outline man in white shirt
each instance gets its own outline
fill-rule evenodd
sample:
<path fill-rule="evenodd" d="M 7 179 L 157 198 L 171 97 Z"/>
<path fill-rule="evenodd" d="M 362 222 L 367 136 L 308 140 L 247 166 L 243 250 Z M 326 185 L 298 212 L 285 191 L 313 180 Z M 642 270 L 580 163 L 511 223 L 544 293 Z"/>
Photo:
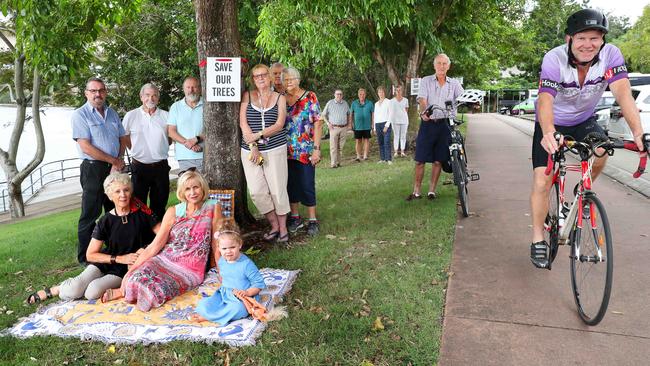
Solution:
<path fill-rule="evenodd" d="M 159 100 L 159 89 L 150 82 L 142 86 L 140 92 L 140 98 L 142 102 L 142 106 L 128 112 L 123 119 L 123 123 L 127 139 L 127 146 L 131 155 L 132 165 L 131 163 L 133 191 L 134 196 L 146 204 L 149 197 L 149 206 L 155 215 L 158 221 L 162 220 L 169 194 L 169 173 L 170 167 L 167 160 L 170 140 L 169 142 L 167 131 L 168 112 L 157 108 Z"/>
<path fill-rule="evenodd" d="M 351 128 L 350 109 L 348 104 L 343 98 L 343 91 L 340 89 L 336 89 L 334 95 L 334 99 L 329 100 L 326 105 L 321 114 L 321 118 L 327 123 L 330 135 L 330 147 L 331 167 L 336 168 L 340 167 L 341 156 L 346 139 L 347 131 Z"/>

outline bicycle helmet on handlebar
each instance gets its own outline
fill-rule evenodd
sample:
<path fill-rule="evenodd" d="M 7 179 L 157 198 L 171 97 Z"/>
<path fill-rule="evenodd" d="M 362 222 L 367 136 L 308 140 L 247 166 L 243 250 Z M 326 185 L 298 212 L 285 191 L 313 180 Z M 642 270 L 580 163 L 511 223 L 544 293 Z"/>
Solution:
<path fill-rule="evenodd" d="M 605 15 L 600 11 L 592 9 L 583 9 L 574 13 L 568 17 L 565 32 L 568 36 L 573 36 L 578 33 L 589 30 L 600 30 L 603 34 L 603 43 L 600 50 L 606 44 L 605 36 L 608 32 L 608 21 Z M 592 60 L 585 62 L 579 62 L 572 53 L 571 48 L 573 40 L 569 39 L 568 51 L 569 55 L 569 65 L 573 67 L 577 64 L 584 66 L 590 64 L 598 63 L 599 59 L 598 53 Z"/>

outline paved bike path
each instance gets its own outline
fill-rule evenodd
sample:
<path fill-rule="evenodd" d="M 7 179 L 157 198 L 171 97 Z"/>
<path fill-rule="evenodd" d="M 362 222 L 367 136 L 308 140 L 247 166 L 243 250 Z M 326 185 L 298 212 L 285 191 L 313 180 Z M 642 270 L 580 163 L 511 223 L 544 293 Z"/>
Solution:
<path fill-rule="evenodd" d="M 470 168 L 481 173 L 481 181 L 470 183 L 470 217 L 458 219 L 445 311 L 443 333 L 439 365 L 650 365 L 650 267 L 648 263 L 650 248 L 650 199 L 603 176 L 595 184 L 594 188 L 605 205 L 612 229 L 614 245 L 614 278 L 612 295 L 607 314 L 601 323 L 594 327 L 584 325 L 577 314 L 572 294 L 568 259 L 569 247 L 561 247 L 552 271 L 535 269 L 529 261 L 530 223 L 529 199 L 532 166 L 530 161 L 531 137 L 488 114 L 470 116 L 467 146 Z M 573 187 L 576 177 L 572 177 L 567 187 Z"/>

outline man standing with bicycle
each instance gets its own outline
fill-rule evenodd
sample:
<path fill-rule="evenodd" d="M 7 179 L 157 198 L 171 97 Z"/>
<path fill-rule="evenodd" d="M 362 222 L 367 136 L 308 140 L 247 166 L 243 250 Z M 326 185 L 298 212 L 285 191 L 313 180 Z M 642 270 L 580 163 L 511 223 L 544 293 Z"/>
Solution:
<path fill-rule="evenodd" d="M 590 133 L 605 133 L 596 122 L 595 107 L 608 85 L 614 95 L 623 112 L 632 132 L 639 150 L 643 150 L 641 139 L 643 132 L 641 125 L 639 112 L 632 97 L 630 83 L 627 76 L 627 70 L 622 54 L 618 48 L 605 42 L 605 36 L 608 31 L 608 23 L 606 18 L 599 10 L 583 9 L 573 14 L 567 19 L 566 44 L 557 47 L 545 54 L 542 64 L 540 77 L 539 92 L 536 108 L 536 121 L 532 147 L 533 177 L 533 185 L 530 199 L 533 223 L 533 234 L 531 248 L 531 261 L 537 268 L 547 268 L 549 264 L 549 256 L 548 244 L 544 239 L 544 223 L 548 210 L 549 191 L 553 176 L 544 175 L 549 155 L 557 151 L 559 147 L 554 135 L 556 131 L 564 135 L 570 135 L 577 141 L 581 141 Z M 606 164 L 606 155 L 593 161 L 592 179 L 596 179 Z"/>
<path fill-rule="evenodd" d="M 455 118 L 456 112 L 456 100 L 464 91 L 458 80 L 446 77 L 451 63 L 449 57 L 442 52 L 434 58 L 435 75 L 426 76 L 422 79 L 417 97 L 420 108 L 421 123 L 416 140 L 415 163 L 415 175 L 413 191 L 405 200 L 409 201 L 422 198 L 420 192 L 426 163 L 432 163 L 432 170 L 427 197 L 432 200 L 436 198 L 436 188 L 443 164 L 448 164 L 450 154 L 449 153 L 450 132 L 446 122 L 446 116 L 442 111 L 436 110 L 429 116 L 424 113 L 428 106 L 434 105 L 444 109 L 446 101 L 453 101 L 450 118 Z"/>

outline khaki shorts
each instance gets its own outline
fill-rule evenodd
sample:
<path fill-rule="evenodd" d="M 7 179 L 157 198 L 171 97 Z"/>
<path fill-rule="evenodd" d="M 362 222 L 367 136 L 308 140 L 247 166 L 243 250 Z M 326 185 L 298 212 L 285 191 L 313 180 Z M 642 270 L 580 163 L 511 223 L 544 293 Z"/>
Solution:
<path fill-rule="evenodd" d="M 261 152 L 265 162 L 261 166 L 254 164 L 248 159 L 249 151 L 241 149 L 241 159 L 243 166 L 249 192 L 253 202 L 261 214 L 265 214 L 274 211 L 279 215 L 284 215 L 290 212 L 290 208 L 287 190 L 288 171 L 287 164 L 287 152 L 286 145 L 266 152 Z"/>

